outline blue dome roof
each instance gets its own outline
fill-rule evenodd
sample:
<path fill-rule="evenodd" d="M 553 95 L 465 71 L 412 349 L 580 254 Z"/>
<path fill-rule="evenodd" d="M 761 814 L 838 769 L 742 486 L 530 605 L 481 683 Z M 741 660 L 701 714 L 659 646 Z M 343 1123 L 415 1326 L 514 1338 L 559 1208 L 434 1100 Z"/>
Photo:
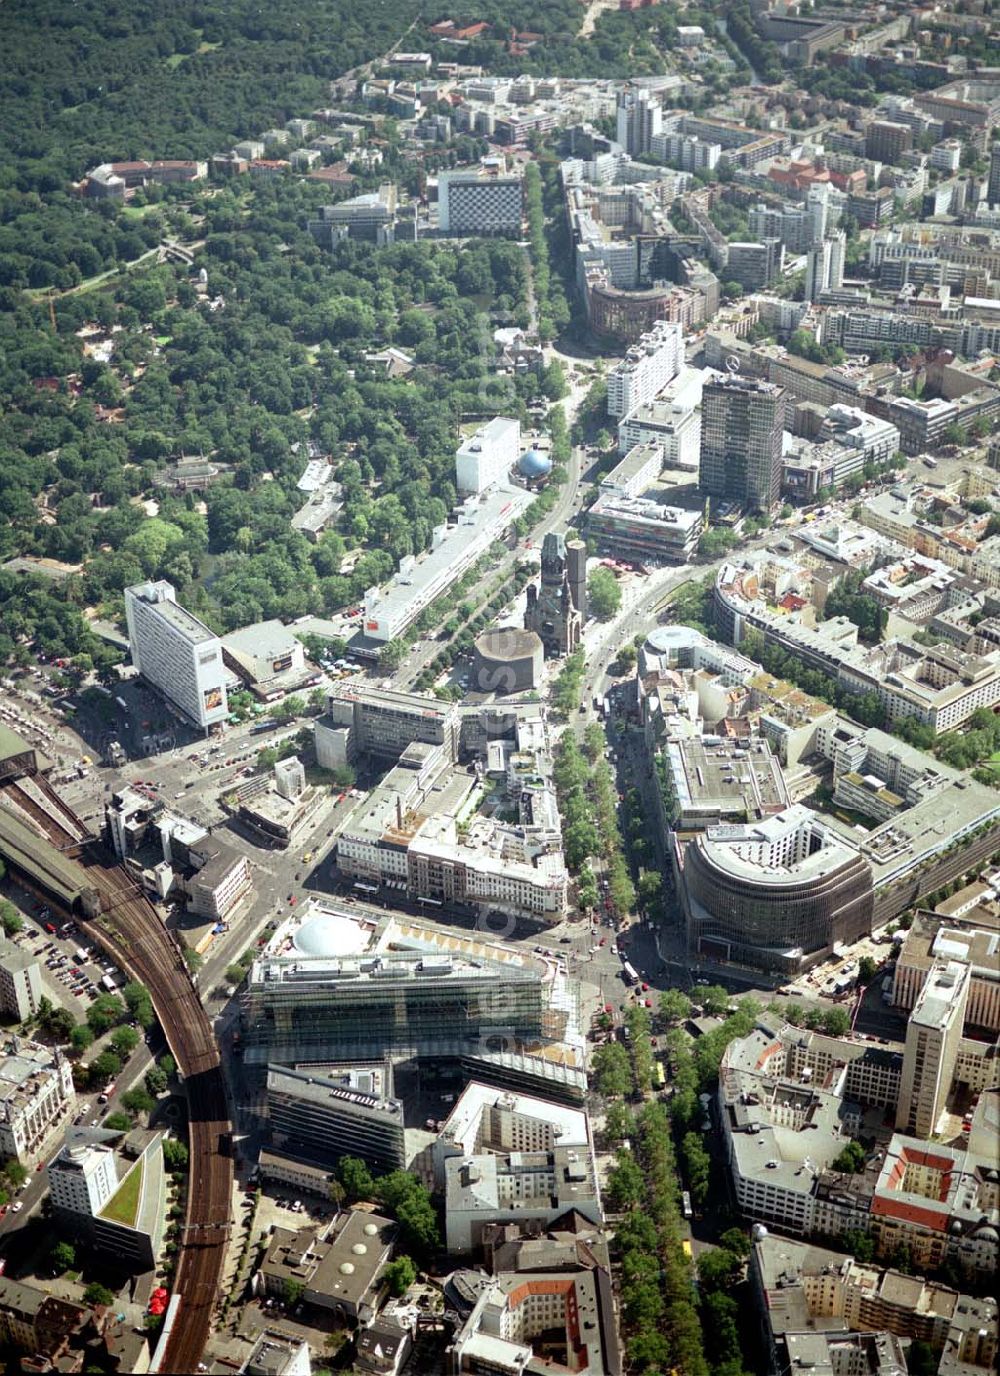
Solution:
<path fill-rule="evenodd" d="M 519 470 L 522 475 L 529 478 L 536 478 L 548 475 L 552 468 L 552 462 L 550 458 L 537 450 L 531 449 L 524 453 L 519 460 Z"/>

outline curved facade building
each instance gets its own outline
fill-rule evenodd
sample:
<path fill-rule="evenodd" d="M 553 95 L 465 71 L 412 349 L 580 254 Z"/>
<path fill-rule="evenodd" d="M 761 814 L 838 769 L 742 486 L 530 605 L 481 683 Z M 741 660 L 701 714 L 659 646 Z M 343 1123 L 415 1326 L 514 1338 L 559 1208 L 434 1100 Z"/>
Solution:
<path fill-rule="evenodd" d="M 828 830 L 818 816 L 799 804 L 752 825 L 711 827 L 687 846 L 683 870 L 688 910 L 688 933 L 691 950 L 706 957 L 782 974 L 799 972 L 827 956 L 836 942 L 852 942 L 870 931 L 874 904 L 873 877 L 867 861 Z"/>
<path fill-rule="evenodd" d="M 534 631 L 510 627 L 485 631 L 475 640 L 475 655 L 470 684 L 471 691 L 507 693 L 523 691 L 537 687 L 541 680 L 544 662 L 543 641 Z"/>
<path fill-rule="evenodd" d="M 593 285 L 590 294 L 590 324 L 596 334 L 628 343 L 636 341 L 660 320 L 673 318 L 676 307 L 677 287 L 667 283 L 647 289 L 623 290 L 607 284 Z"/>

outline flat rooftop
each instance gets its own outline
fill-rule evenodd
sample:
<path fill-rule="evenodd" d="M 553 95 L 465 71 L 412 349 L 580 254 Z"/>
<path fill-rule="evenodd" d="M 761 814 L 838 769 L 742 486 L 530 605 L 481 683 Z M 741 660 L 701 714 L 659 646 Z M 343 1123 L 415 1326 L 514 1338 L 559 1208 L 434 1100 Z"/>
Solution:
<path fill-rule="evenodd" d="M 371 1093 L 341 1082 L 331 1074 L 326 1074 L 311 1068 L 308 1072 L 275 1065 L 268 1068 L 267 1087 L 269 1092 L 283 1093 L 320 1107 L 339 1105 L 346 1110 L 352 1109 L 403 1124 L 403 1107 L 401 1101 L 375 1093 Z"/>
<path fill-rule="evenodd" d="M 253 624 L 227 634 L 222 639 L 223 648 L 256 659 L 277 659 L 297 649 L 299 643 L 291 631 L 280 620 L 269 620 Z"/>
<path fill-rule="evenodd" d="M 400 569 L 370 605 L 366 603 L 366 613 L 391 621 L 407 612 L 426 590 L 444 579 L 442 590 L 452 580 L 448 576 L 455 566 L 466 568 L 485 551 L 501 531 L 517 519 L 532 500 L 532 494 L 524 488 L 500 485 L 467 500 L 459 510 L 457 524 L 448 526 L 437 546 Z"/>
<path fill-rule="evenodd" d="M 495 1104 L 501 1103 L 515 1113 L 550 1123 L 554 1131 L 554 1145 L 559 1146 L 588 1146 L 590 1139 L 588 1120 L 586 1112 L 524 1094 L 509 1092 L 472 1080 L 466 1086 L 444 1124 L 442 1134 L 463 1142 L 472 1134 L 476 1133 L 484 1111 Z"/>
<path fill-rule="evenodd" d="M 139 598 L 173 628 L 179 632 L 192 644 L 200 644 L 217 639 L 216 635 L 205 624 L 175 601 L 170 599 L 155 601 L 138 594 Z"/>
<path fill-rule="evenodd" d="M 751 739 L 742 744 L 710 737 L 667 741 L 665 748 L 679 801 L 684 808 L 715 808 L 723 811 L 744 810 L 749 814 L 766 815 L 782 808 L 788 800 L 779 764 L 765 740 Z"/>

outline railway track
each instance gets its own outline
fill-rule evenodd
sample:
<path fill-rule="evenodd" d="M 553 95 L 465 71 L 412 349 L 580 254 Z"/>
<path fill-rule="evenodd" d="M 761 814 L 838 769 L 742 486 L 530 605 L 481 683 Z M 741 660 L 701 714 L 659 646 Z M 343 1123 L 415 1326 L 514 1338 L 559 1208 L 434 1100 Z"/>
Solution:
<path fill-rule="evenodd" d="M 159 1369 L 162 1373 L 187 1373 L 196 1370 L 208 1340 L 213 1312 L 218 1301 L 231 1215 L 232 1163 L 227 1149 L 232 1126 L 226 1114 L 226 1096 L 219 1056 L 212 1031 L 177 946 L 144 896 L 120 867 L 109 867 L 96 846 L 89 848 L 82 860 L 102 899 L 102 917 L 80 923 L 125 970 L 148 989 L 167 1043 L 187 1086 L 189 1122 L 189 1175 L 185 1228 L 179 1246 L 174 1288 L 181 1298 L 179 1322 L 172 1328 Z"/>
<path fill-rule="evenodd" d="M 3 789 L 15 807 L 41 826 L 50 842 L 60 852 L 65 853 L 81 846 L 89 834 L 86 827 L 43 780 L 35 780 L 36 786 L 43 784 L 39 791 L 51 802 L 51 810 L 46 810 L 16 779 L 5 782 Z"/>
<path fill-rule="evenodd" d="M 134 881 L 96 842 L 79 843 L 87 829 L 45 780 L 35 779 L 51 808 L 46 808 L 15 784 L 15 800 L 40 826 L 56 850 L 81 849 L 78 861 L 100 896 L 101 916 L 77 919 L 80 925 L 131 978 L 147 987 L 164 1036 L 185 1083 L 188 1102 L 189 1174 L 185 1225 L 178 1249 L 174 1288 L 182 1306 L 170 1331 L 158 1370 L 168 1376 L 195 1372 L 207 1345 L 214 1310 L 218 1301 L 230 1224 L 232 1192 L 231 1123 L 227 1115 L 225 1085 L 214 1035 L 178 946 Z"/>

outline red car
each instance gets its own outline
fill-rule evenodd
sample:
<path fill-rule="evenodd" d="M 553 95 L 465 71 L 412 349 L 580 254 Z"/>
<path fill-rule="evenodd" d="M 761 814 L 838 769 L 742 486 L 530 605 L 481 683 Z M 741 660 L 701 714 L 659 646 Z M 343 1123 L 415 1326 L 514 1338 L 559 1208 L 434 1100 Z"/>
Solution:
<path fill-rule="evenodd" d="M 51 935 L 56 935 L 57 931 L 55 925 L 50 922 L 46 922 L 44 925 L 45 931 Z"/>

